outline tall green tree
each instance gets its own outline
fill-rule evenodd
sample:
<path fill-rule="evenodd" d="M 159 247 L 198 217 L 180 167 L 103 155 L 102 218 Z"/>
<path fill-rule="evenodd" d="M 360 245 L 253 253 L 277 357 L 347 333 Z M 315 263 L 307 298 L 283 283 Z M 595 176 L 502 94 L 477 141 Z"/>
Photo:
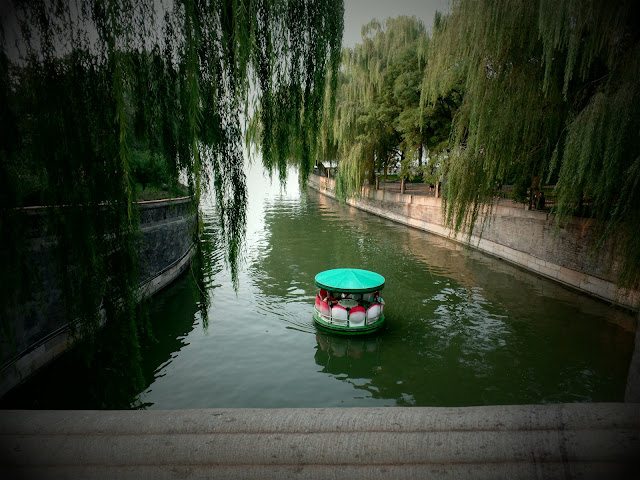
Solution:
<path fill-rule="evenodd" d="M 414 17 L 388 18 L 383 24 L 375 20 L 364 26 L 362 32 L 362 43 L 344 51 L 342 61 L 343 69 L 338 78 L 335 115 L 325 114 L 323 127 L 325 151 L 335 154 L 339 164 L 338 193 L 344 196 L 358 191 L 359 186 L 366 177 L 373 183 L 376 170 L 385 170 L 390 165 L 401 161 L 401 175 L 410 176 L 414 163 L 420 164 L 426 151 L 436 152 L 444 148 L 449 135 L 452 117 L 459 102 L 460 95 L 454 97 L 449 93 L 433 105 L 424 106 L 420 102 L 423 76 L 427 66 L 425 59 L 430 46 L 429 37 L 422 22 Z"/>
<path fill-rule="evenodd" d="M 116 332 L 116 342 L 131 341 L 134 353 L 121 358 L 135 358 L 138 335 L 147 328 L 135 312 L 137 286 L 135 248 L 138 229 L 132 175 L 137 151 L 163 157 L 174 175 L 186 178 L 195 206 L 211 184 L 228 259 L 234 273 L 244 233 L 247 195 L 241 144 L 241 114 L 249 109 L 251 91 L 263 100 L 262 121 L 269 126 L 262 139 L 266 164 L 281 163 L 281 152 L 273 151 L 276 135 L 297 135 L 307 158 L 316 146 L 314 132 L 322 112 L 327 71 L 338 71 L 343 23 L 343 1 L 339 0 L 183 0 L 144 3 L 133 0 L 79 0 L 73 3 L 51 0 L 12 1 L 3 19 L 0 55 L 0 127 L 0 222 L 3 307 L 20 304 L 19 291 L 28 292 L 29 277 L 15 278 L 28 270 L 28 253 L 23 251 L 21 215 L 15 208 L 35 203 L 60 207 L 50 209 L 49 231 L 56 235 L 61 276 L 70 317 L 82 319 L 82 327 L 93 331 L 103 310 Z M 302 127 L 292 129 L 279 102 L 298 115 Z M 5 308 L 1 308 L 3 333 L 9 335 Z"/>
<path fill-rule="evenodd" d="M 640 32 L 637 28 L 640 12 L 637 2 L 572 1 L 463 0 L 453 3 L 451 14 L 438 20 L 427 59 L 429 66 L 423 81 L 422 104 L 431 105 L 454 85 L 464 83 L 465 96 L 454 122 L 450 156 L 446 166 L 445 198 L 447 219 L 456 230 L 465 225 L 470 233 L 480 211 L 490 210 L 498 184 L 513 183 L 522 191 L 537 187 L 541 180 L 556 182 L 558 220 L 576 213 L 585 197 L 593 203 L 592 213 L 599 225 L 597 246 L 609 238 L 618 245 L 622 260 L 619 282 L 626 286 L 638 286 L 640 279 L 640 241 L 634 233 L 640 226 L 640 85 L 637 81 L 640 65 Z"/>

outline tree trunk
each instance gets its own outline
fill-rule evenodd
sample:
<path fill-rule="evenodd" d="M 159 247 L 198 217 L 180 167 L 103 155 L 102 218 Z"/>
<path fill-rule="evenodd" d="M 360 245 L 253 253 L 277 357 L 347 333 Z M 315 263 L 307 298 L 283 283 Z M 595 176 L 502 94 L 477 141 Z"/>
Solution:
<path fill-rule="evenodd" d="M 385 187 L 386 189 L 387 177 L 388 173 L 388 169 L 389 159 L 387 159 L 384 164 L 384 181 Z"/>
<path fill-rule="evenodd" d="M 369 178 L 369 185 L 376 183 L 376 190 L 377 188 L 377 178 L 375 170 L 375 157 L 372 157 L 371 162 L 371 170 Z"/>

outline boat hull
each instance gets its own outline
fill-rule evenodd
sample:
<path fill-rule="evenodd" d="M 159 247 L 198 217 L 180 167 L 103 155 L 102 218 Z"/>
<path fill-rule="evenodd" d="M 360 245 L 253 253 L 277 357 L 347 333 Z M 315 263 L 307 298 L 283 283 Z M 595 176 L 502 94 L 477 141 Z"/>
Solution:
<path fill-rule="evenodd" d="M 379 330 L 383 327 L 385 319 L 383 314 L 381 314 L 378 320 L 372 324 L 355 327 L 334 324 L 324 319 L 322 315 L 316 310 L 314 308 L 313 318 L 316 325 L 323 330 L 326 331 L 337 334 L 346 335 L 363 335 L 373 333 Z"/>

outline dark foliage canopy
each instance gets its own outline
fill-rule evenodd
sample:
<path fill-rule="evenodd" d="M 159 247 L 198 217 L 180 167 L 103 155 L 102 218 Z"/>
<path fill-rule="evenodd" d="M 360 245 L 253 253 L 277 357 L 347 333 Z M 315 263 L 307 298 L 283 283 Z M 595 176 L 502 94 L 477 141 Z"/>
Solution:
<path fill-rule="evenodd" d="M 173 182 L 186 182 L 197 209 L 202 195 L 211 188 L 218 214 L 220 238 L 225 242 L 228 260 L 234 273 L 244 233 L 247 196 L 242 149 L 241 120 L 251 108 L 251 98 L 262 99 L 262 121 L 267 126 L 261 139 L 266 166 L 281 165 L 288 152 L 280 150 L 280 137 L 294 136 L 302 147 L 302 170 L 308 169 L 324 99 L 326 72 L 338 68 L 343 22 L 343 0 L 181 0 L 149 2 L 130 0 L 14 0 L 3 12 L 0 57 L 0 220 L 3 305 L 20 305 L 29 290 L 28 253 L 23 245 L 20 206 L 51 205 L 47 229 L 57 238 L 58 258 L 70 316 L 80 319 L 80 329 L 94 330 L 101 314 L 120 330 L 115 337 L 135 343 L 146 327 L 135 312 L 137 290 L 136 245 L 138 232 L 134 175 L 146 175 L 152 159 Z M 3 308 L 3 335 L 11 334 Z"/>
<path fill-rule="evenodd" d="M 637 288 L 640 284 L 640 243 L 635 233 L 640 226 L 640 84 L 637 80 L 640 70 L 640 9 L 637 2 L 576 1 L 570 0 L 509 0 L 473 1 L 462 0 L 453 4 L 453 10 L 436 29 L 427 61 L 431 67 L 424 80 L 423 103 L 430 104 L 453 84 L 464 84 L 465 96 L 454 122 L 446 178 L 447 219 L 458 229 L 464 224 L 471 230 L 480 211 L 490 209 L 498 185 L 512 182 L 519 191 L 534 190 L 545 181 L 556 185 L 557 205 L 554 210 L 559 222 L 580 211 L 585 200 L 592 204 L 590 212 L 598 221 L 596 249 L 606 241 L 612 241 L 620 255 L 619 285 Z"/>
<path fill-rule="evenodd" d="M 640 284 L 640 216 L 640 81 L 640 6 L 634 1 L 518 0 L 456 0 L 449 15 L 436 14 L 431 36 L 408 18 L 389 19 L 384 25 L 374 21 L 363 29 L 362 43 L 344 54 L 335 115 L 325 115 L 327 155 L 336 155 L 339 163 L 338 186 L 346 193 L 356 193 L 365 176 L 388 158 L 413 160 L 420 148 L 428 148 L 431 158 L 437 157 L 437 171 L 426 171 L 426 179 L 442 178 L 445 220 L 456 232 L 464 228 L 471 235 L 481 214 L 490 213 L 501 185 L 513 185 L 517 199 L 523 200 L 543 184 L 555 185 L 556 205 L 553 210 L 559 223 L 576 214 L 593 216 L 597 221 L 594 249 L 605 245 L 618 251 L 619 265 L 615 265 L 619 285 L 636 289 Z M 416 68 L 421 80 L 415 84 Z"/>

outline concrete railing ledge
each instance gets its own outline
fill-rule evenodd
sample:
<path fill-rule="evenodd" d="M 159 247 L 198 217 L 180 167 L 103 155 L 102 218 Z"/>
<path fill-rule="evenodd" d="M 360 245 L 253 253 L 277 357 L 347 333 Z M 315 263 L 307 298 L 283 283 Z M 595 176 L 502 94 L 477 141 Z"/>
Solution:
<path fill-rule="evenodd" d="M 162 411 L 0 411 L 1 478 L 303 478 L 399 479 L 420 478 L 554 479 L 559 478 L 640 478 L 640 403 L 612 403 L 608 404 L 575 404 L 451 407 L 295 409 L 219 409 Z"/>

